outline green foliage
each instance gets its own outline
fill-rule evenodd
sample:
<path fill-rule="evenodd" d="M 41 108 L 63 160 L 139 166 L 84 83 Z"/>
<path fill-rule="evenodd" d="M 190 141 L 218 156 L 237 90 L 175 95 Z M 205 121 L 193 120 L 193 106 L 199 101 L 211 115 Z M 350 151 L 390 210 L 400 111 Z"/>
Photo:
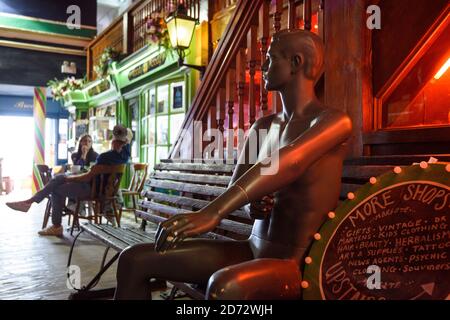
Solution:
<path fill-rule="evenodd" d="M 106 47 L 103 52 L 99 59 L 98 63 L 94 66 L 94 71 L 96 74 L 98 78 L 106 78 L 110 73 L 110 66 L 112 62 L 121 60 L 122 58 L 122 54 L 118 51 L 115 49 L 110 47 Z"/>

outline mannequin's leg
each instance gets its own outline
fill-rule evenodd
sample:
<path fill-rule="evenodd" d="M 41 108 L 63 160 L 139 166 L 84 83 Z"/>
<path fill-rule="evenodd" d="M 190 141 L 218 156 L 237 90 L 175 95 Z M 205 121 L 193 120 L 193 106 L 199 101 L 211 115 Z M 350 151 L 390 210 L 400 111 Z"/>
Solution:
<path fill-rule="evenodd" d="M 262 300 L 285 299 L 300 299 L 300 291 L 301 275 L 298 264 L 294 260 L 272 259 L 256 259 L 225 268 L 214 273 L 209 280 L 207 294 L 207 299 L 230 300 Z"/>
<path fill-rule="evenodd" d="M 115 295 L 115 299 L 151 299 L 151 294 L 149 282 L 152 278 L 162 279 L 175 281 L 202 284 L 206 284 L 209 278 L 214 272 L 227 266 L 239 263 L 253 259 L 253 254 L 247 241 L 227 241 L 200 239 L 191 239 L 178 244 L 177 248 L 161 253 L 154 251 L 154 244 L 141 244 L 130 247 L 122 252 L 119 259 L 117 273 L 117 287 Z"/>

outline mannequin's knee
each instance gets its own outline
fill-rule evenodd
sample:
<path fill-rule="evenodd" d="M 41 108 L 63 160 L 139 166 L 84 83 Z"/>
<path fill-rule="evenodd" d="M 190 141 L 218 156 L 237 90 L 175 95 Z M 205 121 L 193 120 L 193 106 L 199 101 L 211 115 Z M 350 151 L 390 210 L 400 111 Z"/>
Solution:
<path fill-rule="evenodd" d="M 139 247 L 139 246 L 134 245 L 136 246 L 131 246 L 127 248 L 120 253 L 118 263 L 118 267 L 122 269 L 125 268 L 128 270 L 131 270 L 137 267 L 139 263 L 139 255 L 142 254 L 142 253 Z"/>
<path fill-rule="evenodd" d="M 206 298 L 210 300 L 236 300 L 245 299 L 245 294 L 241 285 L 238 277 L 234 274 L 229 272 L 225 269 L 226 270 L 220 270 L 216 272 L 211 276 L 209 280 L 206 294 Z"/>

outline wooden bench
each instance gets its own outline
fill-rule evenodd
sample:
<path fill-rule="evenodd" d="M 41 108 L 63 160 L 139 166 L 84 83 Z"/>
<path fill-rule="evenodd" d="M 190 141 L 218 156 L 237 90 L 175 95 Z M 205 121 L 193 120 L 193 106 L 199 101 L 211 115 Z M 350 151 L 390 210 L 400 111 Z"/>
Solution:
<path fill-rule="evenodd" d="M 82 225 L 80 235 L 84 231 L 107 246 L 99 273 L 83 288 L 77 297 L 87 297 L 86 293 L 96 285 L 102 275 L 117 259 L 121 251 L 129 246 L 140 243 L 150 243 L 154 242 L 155 231 L 158 224 L 173 215 L 197 210 L 205 206 L 216 197 L 225 191 L 230 181 L 235 165 L 229 164 L 186 163 L 163 160 L 160 164 L 156 165 L 146 182 L 142 194 L 143 200 L 139 201 L 135 216 L 142 219 L 140 227 L 130 227 L 116 228 L 110 225 L 99 225 L 88 223 Z M 208 238 L 232 240 L 247 239 L 252 229 L 253 220 L 249 219 L 243 210 L 237 210 L 221 222 L 217 229 L 203 236 Z M 203 299 L 203 294 L 188 285 L 180 283 L 172 283 L 174 287 L 171 297 L 180 289 L 194 298 Z M 115 249 L 116 253 L 106 264 L 105 259 L 109 248 Z M 109 295 L 113 290 L 100 292 Z M 71 262 L 69 257 L 69 266 Z"/>
<path fill-rule="evenodd" d="M 107 225 L 84 224 L 81 229 L 104 243 L 108 249 L 112 248 L 118 252 L 113 257 L 106 265 L 104 256 L 100 273 L 84 290 L 89 290 L 97 283 L 103 273 L 118 257 L 121 251 L 130 246 L 138 243 L 153 242 L 157 224 L 176 214 L 195 211 L 205 206 L 216 197 L 225 191 L 234 169 L 234 164 L 219 164 L 189 163 L 178 161 L 164 160 L 159 164 L 157 164 L 147 180 L 142 194 L 143 200 L 140 200 L 135 215 L 143 220 L 140 227 L 125 227 L 120 229 Z M 366 183 L 373 176 L 377 176 L 391 170 L 398 165 L 409 165 L 413 162 L 428 161 L 429 155 L 422 156 L 368 157 L 347 160 L 343 168 L 342 183 L 339 202 L 346 199 L 348 192 L 353 192 Z M 245 239 L 250 235 L 253 221 L 249 219 L 243 210 L 237 210 L 221 222 L 217 229 L 203 236 L 209 238 L 234 240 Z M 172 282 L 174 287 L 169 298 L 172 298 L 179 289 L 195 299 L 204 299 L 204 292 L 197 287 L 184 283 Z M 446 160 L 449 156 L 440 159 Z"/>

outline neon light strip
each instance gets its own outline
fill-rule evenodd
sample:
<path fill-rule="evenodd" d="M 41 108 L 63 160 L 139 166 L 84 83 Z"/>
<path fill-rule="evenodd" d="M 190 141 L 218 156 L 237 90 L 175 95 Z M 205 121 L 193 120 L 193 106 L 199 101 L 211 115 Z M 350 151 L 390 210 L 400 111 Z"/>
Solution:
<path fill-rule="evenodd" d="M 443 74 L 450 68 L 450 58 L 449 58 L 440 69 L 436 74 L 433 78 L 437 80 L 440 79 Z"/>

